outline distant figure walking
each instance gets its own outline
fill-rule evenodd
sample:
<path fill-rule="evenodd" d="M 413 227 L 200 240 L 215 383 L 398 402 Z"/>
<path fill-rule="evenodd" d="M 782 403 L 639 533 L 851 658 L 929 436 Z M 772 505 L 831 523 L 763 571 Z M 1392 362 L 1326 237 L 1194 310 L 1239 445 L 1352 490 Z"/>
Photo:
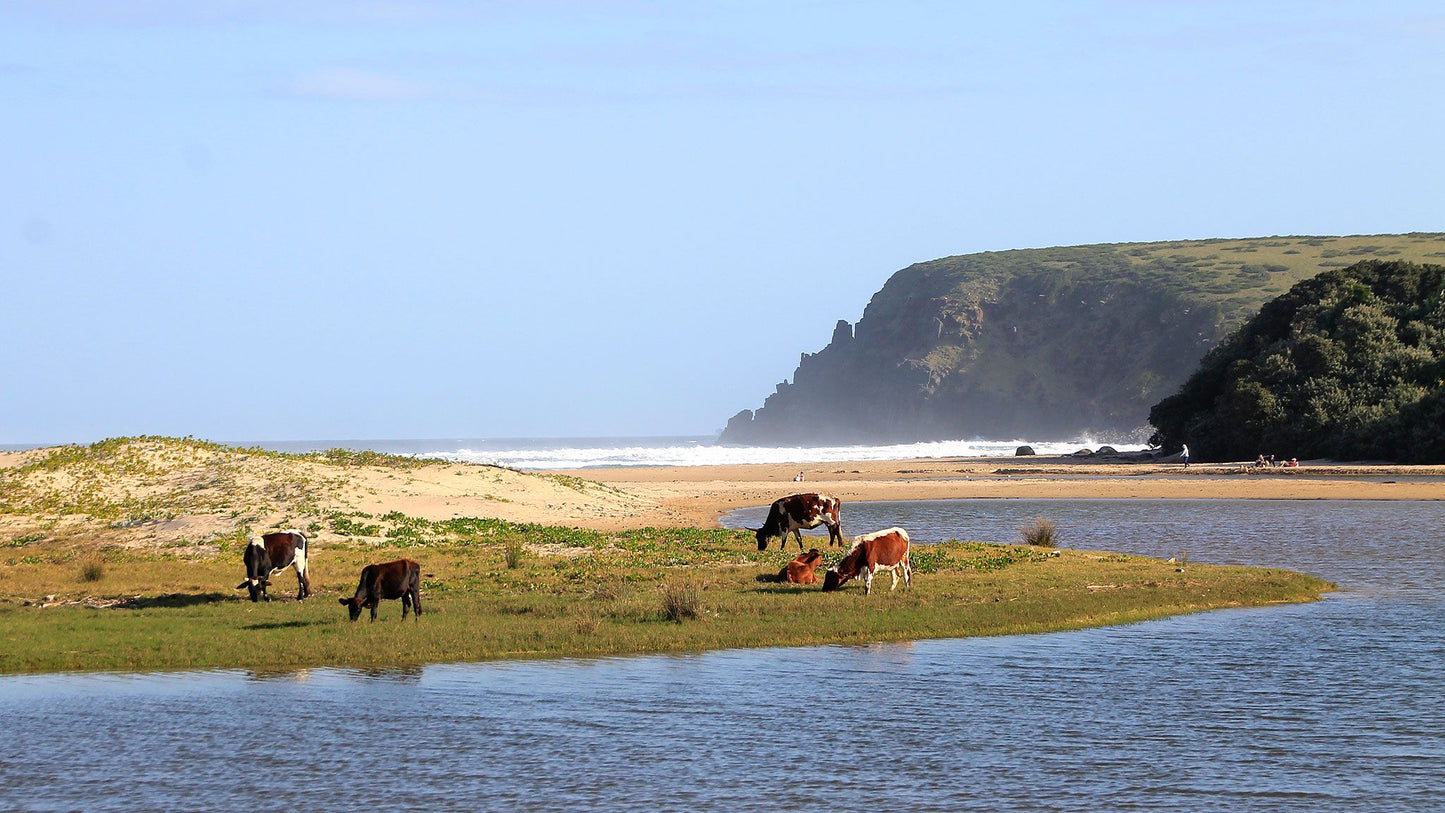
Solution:
<path fill-rule="evenodd" d="M 1184 468 L 1188 468 L 1190 455 L 1188 444 L 1182 444 L 1182 449 L 1181 456 Z"/>

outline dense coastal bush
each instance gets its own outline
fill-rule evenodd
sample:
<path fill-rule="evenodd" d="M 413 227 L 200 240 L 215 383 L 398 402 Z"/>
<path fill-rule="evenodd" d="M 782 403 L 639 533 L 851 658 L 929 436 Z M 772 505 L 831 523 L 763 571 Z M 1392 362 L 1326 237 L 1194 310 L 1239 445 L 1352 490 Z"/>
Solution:
<path fill-rule="evenodd" d="M 1445 266 L 1392 262 L 1366 261 L 1305 280 L 1271 302 L 1207 356 L 1177 394 L 1162 400 L 1150 411 L 1150 422 L 1157 430 L 1152 441 L 1170 448 L 1187 442 L 1195 459 L 1205 460 L 1251 460 L 1260 454 L 1302 458 L 1375 459 L 1412 463 L 1445 463 Z"/>

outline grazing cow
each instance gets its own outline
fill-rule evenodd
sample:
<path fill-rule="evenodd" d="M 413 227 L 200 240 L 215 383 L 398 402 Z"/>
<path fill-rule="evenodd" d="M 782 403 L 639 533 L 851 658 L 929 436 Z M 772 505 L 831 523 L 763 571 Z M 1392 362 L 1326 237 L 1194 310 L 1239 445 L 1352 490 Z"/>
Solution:
<path fill-rule="evenodd" d="M 790 532 L 796 538 L 800 552 L 802 551 L 801 529 L 812 529 L 821 524 L 826 525 L 829 533 L 829 544 L 843 545 L 839 516 L 841 501 L 833 496 L 811 493 L 788 496 L 774 502 L 762 527 L 754 529 L 759 551 L 766 550 L 769 538 L 781 537 L 784 550 Z"/>
<path fill-rule="evenodd" d="M 363 608 L 370 608 L 370 620 L 375 621 L 380 600 L 401 598 L 404 620 L 409 609 L 414 609 L 417 621 L 423 612 L 419 594 L 420 578 L 420 568 L 417 562 L 407 558 L 379 564 L 369 564 L 363 568 L 357 590 L 353 597 L 339 599 L 340 604 L 347 605 L 351 621 L 357 621 Z"/>
<path fill-rule="evenodd" d="M 255 603 L 263 597 L 270 601 L 267 591 L 270 577 L 276 573 L 289 567 L 295 567 L 298 580 L 298 600 L 303 600 L 310 595 L 306 537 L 298 528 L 285 531 L 267 533 L 259 537 L 253 537 L 243 556 L 247 574 L 246 580 L 237 585 L 236 589 L 248 588 L 250 599 Z"/>
<path fill-rule="evenodd" d="M 799 555 L 779 572 L 779 582 L 795 584 L 813 584 L 817 583 L 816 570 L 823 557 L 818 549 L 814 548 L 807 552 Z"/>
<path fill-rule="evenodd" d="M 849 580 L 863 573 L 865 595 L 870 594 L 874 576 L 878 570 L 888 570 L 892 576 L 891 590 L 896 588 L 900 568 L 906 585 L 911 587 L 911 566 L 909 560 L 909 536 L 903 528 L 895 527 L 884 530 L 858 536 L 853 546 L 838 564 L 825 573 L 823 592 L 836 590 Z"/>

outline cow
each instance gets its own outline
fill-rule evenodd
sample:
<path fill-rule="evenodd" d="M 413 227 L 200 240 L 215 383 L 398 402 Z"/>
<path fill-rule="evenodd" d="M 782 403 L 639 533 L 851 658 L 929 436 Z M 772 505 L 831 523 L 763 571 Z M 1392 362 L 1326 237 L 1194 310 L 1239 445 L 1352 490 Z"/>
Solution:
<path fill-rule="evenodd" d="M 808 552 L 799 555 L 780 571 L 778 579 L 781 582 L 795 584 L 813 584 L 817 583 L 816 569 L 822 560 L 822 554 L 818 549 L 812 548 Z"/>
<path fill-rule="evenodd" d="M 834 496 L 810 493 L 784 497 L 774 502 L 762 527 L 754 529 L 759 550 L 763 551 L 767 549 L 768 540 L 774 537 L 782 537 L 782 548 L 785 549 L 789 532 L 796 538 L 800 552 L 804 551 L 800 529 L 812 529 L 822 524 L 827 526 L 830 546 L 843 544 L 839 516 L 841 501 Z"/>
<path fill-rule="evenodd" d="M 370 620 L 374 622 L 377 618 L 377 607 L 382 599 L 401 599 L 403 608 L 402 618 L 405 619 L 409 609 L 414 609 L 415 617 L 418 622 L 422 611 L 419 591 L 420 583 L 420 565 L 407 558 L 378 564 L 369 564 L 363 568 L 355 595 L 351 598 L 339 598 L 340 604 L 347 606 L 351 621 L 357 621 L 363 608 L 370 608 Z"/>
<path fill-rule="evenodd" d="M 243 555 L 247 576 L 246 580 L 237 585 L 236 589 L 247 588 L 251 601 L 256 602 L 263 597 L 270 600 L 267 590 L 271 576 L 289 567 L 295 567 L 298 580 L 298 600 L 303 600 L 311 594 L 308 572 L 307 539 L 303 532 L 295 528 L 284 531 L 272 532 L 251 539 Z"/>
<path fill-rule="evenodd" d="M 891 590 L 896 589 L 900 568 L 906 585 L 911 588 L 911 567 L 909 559 L 910 540 L 906 531 L 898 526 L 883 530 L 858 536 L 852 547 L 839 563 L 826 572 L 822 591 L 827 592 L 838 589 L 846 582 L 862 573 L 865 595 L 870 595 L 874 575 L 880 570 L 888 570 L 892 576 Z"/>

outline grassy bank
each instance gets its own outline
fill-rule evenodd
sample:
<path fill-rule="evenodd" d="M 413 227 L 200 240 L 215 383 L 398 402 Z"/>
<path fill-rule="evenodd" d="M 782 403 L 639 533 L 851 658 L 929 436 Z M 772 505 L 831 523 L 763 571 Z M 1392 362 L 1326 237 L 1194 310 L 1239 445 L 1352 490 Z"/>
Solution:
<path fill-rule="evenodd" d="M 914 547 L 915 586 L 890 593 L 886 576 L 867 598 L 855 582 L 831 594 L 770 581 L 791 555 L 756 551 L 751 533 L 722 530 L 644 529 L 616 534 L 478 519 L 436 522 L 391 516 L 390 527 L 408 529 L 380 541 L 332 542 L 312 550 L 313 599 L 297 603 L 292 573 L 279 574 L 272 587 L 275 602 L 251 605 L 234 586 L 242 577 L 239 548 L 225 545 L 213 556 L 181 557 L 166 552 L 27 545 L 0 557 L 0 673 L 214 668 L 282 669 L 324 665 L 378 667 L 498 659 L 699 651 L 721 648 L 866 642 L 1021 633 L 1122 623 L 1218 608 L 1313 600 L 1332 587 L 1321 580 L 1276 569 L 1182 565 L 1133 556 L 966 542 Z M 380 621 L 350 623 L 336 598 L 351 595 L 363 564 L 404 556 L 422 562 L 424 618 L 401 623 L 399 602 L 383 603 Z"/>

